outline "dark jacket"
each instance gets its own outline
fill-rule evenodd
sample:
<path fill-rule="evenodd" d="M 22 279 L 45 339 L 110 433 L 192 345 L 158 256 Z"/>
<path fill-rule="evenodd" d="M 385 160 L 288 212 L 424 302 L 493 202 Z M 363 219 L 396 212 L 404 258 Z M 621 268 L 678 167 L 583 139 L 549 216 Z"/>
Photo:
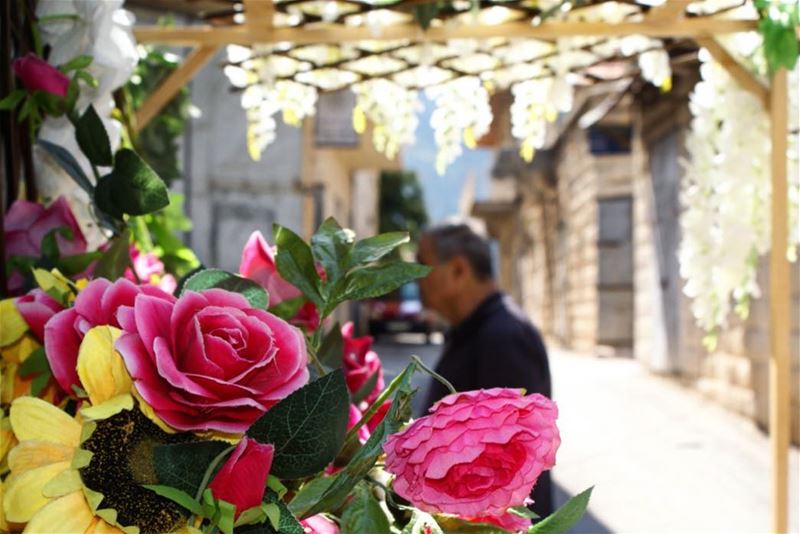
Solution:
<path fill-rule="evenodd" d="M 539 393 L 551 398 L 551 380 L 546 349 L 538 331 L 519 308 L 506 296 L 499 292 L 490 296 L 476 308 L 470 316 L 449 331 L 446 337 L 442 356 L 435 370 L 450 382 L 457 391 L 464 391 L 499 387 L 524 388 L 528 394 Z M 549 471 L 540 476 L 532 494 L 535 503 L 531 508 L 543 518 L 552 512 L 552 494 Z M 448 390 L 434 379 L 429 386 L 424 411 L 448 394 Z"/>

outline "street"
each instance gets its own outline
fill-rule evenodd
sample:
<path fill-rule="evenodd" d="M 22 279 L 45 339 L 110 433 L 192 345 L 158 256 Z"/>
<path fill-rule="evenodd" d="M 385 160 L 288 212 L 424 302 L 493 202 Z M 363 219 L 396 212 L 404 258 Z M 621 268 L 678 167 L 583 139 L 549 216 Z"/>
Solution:
<path fill-rule="evenodd" d="M 710 402 L 696 392 L 673 381 L 647 373 L 637 362 L 627 359 L 602 359 L 551 349 L 551 365 L 555 399 L 560 409 L 559 424 L 562 440 L 554 473 L 558 503 L 590 486 L 595 486 L 588 513 L 574 531 L 581 533 L 766 533 L 770 531 L 771 504 L 770 486 L 771 458 L 768 438 L 749 421 Z M 388 381 L 403 368 L 411 354 L 418 354 L 426 364 L 434 366 L 442 346 L 413 343 L 417 339 L 409 338 L 400 342 L 382 339 L 375 347 L 383 362 Z M 798 508 L 800 504 L 798 450 L 794 448 L 791 459 L 790 532 L 798 532 Z M 419 374 L 414 384 L 424 385 L 429 377 Z"/>

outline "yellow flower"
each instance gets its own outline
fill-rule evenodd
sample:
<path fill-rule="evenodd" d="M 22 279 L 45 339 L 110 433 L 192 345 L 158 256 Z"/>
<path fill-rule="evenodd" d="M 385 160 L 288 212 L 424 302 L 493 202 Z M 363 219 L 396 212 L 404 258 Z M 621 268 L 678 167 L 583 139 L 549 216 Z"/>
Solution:
<path fill-rule="evenodd" d="M 14 298 L 0 300 L 0 322 L 4 326 L 0 330 L 0 347 L 6 347 L 18 341 L 29 329 L 27 323 L 18 311 L 15 305 Z"/>
<path fill-rule="evenodd" d="M 117 490 L 113 484 L 92 485 L 99 479 L 111 477 L 112 484 L 121 479 L 120 493 L 135 506 L 141 500 L 125 494 L 124 479 L 128 472 L 127 462 L 120 462 L 120 454 L 130 453 L 119 446 L 119 439 L 106 448 L 105 438 L 115 439 L 120 435 L 123 444 L 130 443 L 130 435 L 136 435 L 135 426 L 137 418 L 151 424 L 135 407 L 130 394 L 132 383 L 119 354 L 112 346 L 121 332 L 113 327 L 101 326 L 88 331 L 79 350 L 77 370 L 91 403 L 74 418 L 46 401 L 32 397 L 19 397 L 12 402 L 9 420 L 14 436 L 20 442 L 8 453 L 8 464 L 11 472 L 3 485 L 2 507 L 6 521 L 13 526 L 25 524 L 25 532 L 64 532 L 75 533 L 106 532 L 140 532 L 138 527 L 121 527 L 117 510 L 110 507 L 102 491 Z M 174 527 L 182 517 L 173 510 L 169 519 Z M 141 492 L 149 492 L 136 484 Z M 117 455 L 109 460 L 108 454 Z M 116 423 L 123 421 L 122 428 Z"/>

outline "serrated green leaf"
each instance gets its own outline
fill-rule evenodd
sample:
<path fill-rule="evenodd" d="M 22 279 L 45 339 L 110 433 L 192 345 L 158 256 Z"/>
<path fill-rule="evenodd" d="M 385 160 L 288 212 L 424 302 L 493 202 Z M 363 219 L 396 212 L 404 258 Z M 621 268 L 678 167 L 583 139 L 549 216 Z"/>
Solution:
<path fill-rule="evenodd" d="M 408 242 L 410 238 L 408 232 L 389 232 L 370 237 L 357 242 L 353 248 L 350 258 L 350 267 L 353 267 L 374 262 L 379 260 L 394 250 L 399 246 Z"/>
<path fill-rule="evenodd" d="M 325 220 L 311 239 L 311 250 L 314 259 L 324 267 L 328 283 L 334 283 L 341 278 L 347 268 L 349 261 L 349 254 L 354 242 L 354 235 L 351 230 L 342 228 L 332 217 Z"/>
<path fill-rule="evenodd" d="M 400 262 L 395 262 L 382 265 L 369 266 L 349 273 L 346 278 L 346 286 L 342 294 L 342 300 L 358 300 L 377 297 L 388 293 L 411 281 L 424 277 L 431 271 L 430 267 L 414 263 Z"/>
<path fill-rule="evenodd" d="M 36 143 L 45 150 L 49 156 L 53 158 L 82 189 L 93 196 L 94 186 L 85 174 L 74 156 L 61 146 L 55 144 L 45 140 L 39 139 Z"/>
<path fill-rule="evenodd" d="M 201 291 L 206 289 L 217 288 L 238 293 L 244 296 L 248 301 L 252 307 L 259 309 L 267 309 L 269 298 L 267 291 L 259 284 L 246 278 L 218 269 L 205 269 L 194 274 L 185 281 L 181 292 L 188 290 L 195 291 Z"/>
<path fill-rule="evenodd" d="M 129 229 L 124 232 L 112 240 L 109 247 L 98 260 L 94 269 L 94 278 L 101 277 L 111 280 L 115 280 L 123 276 L 126 268 L 131 265 Z"/>
<path fill-rule="evenodd" d="M 183 491 L 190 495 L 196 495 L 204 477 L 206 469 L 217 456 L 230 447 L 230 444 L 219 441 L 200 441 L 195 442 L 172 444 L 164 444 L 155 446 L 153 450 L 153 465 L 158 483 Z"/>
<path fill-rule="evenodd" d="M 192 513 L 196 515 L 202 515 L 202 506 L 187 493 L 178 489 L 164 485 L 143 485 L 143 487 L 178 504 Z"/>
<path fill-rule="evenodd" d="M 398 431 L 403 424 L 408 421 L 410 415 L 411 399 L 414 392 L 411 388 L 410 381 L 417 367 L 412 361 L 388 386 L 384 393 L 394 394 L 391 406 L 383 420 L 372 432 L 368 440 L 357 452 L 343 469 L 333 477 L 330 486 L 321 493 L 316 502 L 302 513 L 301 517 L 308 517 L 317 513 L 337 509 L 350 493 L 355 485 L 371 470 L 379 456 L 383 453 L 382 446 L 388 436 Z"/>
<path fill-rule="evenodd" d="M 390 525 L 387 516 L 369 490 L 364 488 L 359 488 L 354 498 L 344 512 L 341 519 L 340 530 L 342 534 L 382 533 L 386 533 L 390 531 Z"/>
<path fill-rule="evenodd" d="M 344 345 L 341 333 L 341 327 L 337 321 L 323 339 L 317 354 L 318 359 L 322 364 L 331 369 L 342 367 Z"/>
<path fill-rule="evenodd" d="M 0 101 L 0 110 L 10 110 L 15 108 L 19 103 L 27 95 L 26 91 L 20 89 L 16 89 L 10 93 Z"/>
<path fill-rule="evenodd" d="M 349 409 L 349 398 L 342 370 L 336 370 L 292 393 L 270 409 L 249 428 L 246 434 L 262 443 L 271 443 L 276 447 L 270 472 L 281 479 L 294 479 L 306 477 L 321 471 L 333 460 L 341 448 L 345 436 Z"/>
<path fill-rule="evenodd" d="M 75 135 L 79 146 L 91 163 L 98 166 L 111 166 L 113 161 L 110 143 L 107 132 L 99 116 L 91 104 L 79 119 L 75 122 Z"/>
<path fill-rule="evenodd" d="M 166 185 L 150 166 L 133 151 L 129 149 L 120 149 L 116 155 L 112 172 L 104 177 L 96 188 L 100 189 L 103 182 L 103 193 L 99 198 L 96 192 L 96 200 L 100 208 L 113 215 L 120 212 L 132 215 L 142 215 L 156 211 L 165 207 L 169 204 L 169 197 Z"/>
<path fill-rule="evenodd" d="M 290 230 L 277 224 L 272 227 L 277 248 L 276 263 L 279 274 L 286 280 L 297 287 L 307 298 L 321 308 L 323 304 L 322 296 L 320 292 L 320 279 L 316 269 L 310 247 L 296 234 Z"/>
<path fill-rule="evenodd" d="M 572 527 L 579 521 L 586 511 L 594 487 L 590 487 L 579 494 L 573 497 L 552 514 L 546 518 L 534 525 L 528 530 L 528 534 L 561 534 L 569 532 Z"/>

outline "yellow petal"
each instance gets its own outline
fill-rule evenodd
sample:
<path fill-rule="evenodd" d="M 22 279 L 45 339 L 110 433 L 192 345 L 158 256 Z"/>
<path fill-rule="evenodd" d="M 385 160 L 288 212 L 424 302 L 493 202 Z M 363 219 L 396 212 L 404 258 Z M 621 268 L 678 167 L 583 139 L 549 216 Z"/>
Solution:
<path fill-rule="evenodd" d="M 69 462 L 59 462 L 27 471 L 18 475 L 14 474 L 7 479 L 3 504 L 6 520 L 10 522 L 21 523 L 30 521 L 34 514 L 47 504 L 51 500 L 43 494 L 43 487 L 58 475 L 69 468 Z"/>
<path fill-rule="evenodd" d="M 116 527 L 97 517 L 95 517 L 93 523 L 90 525 L 85 534 L 121 534 L 124 532 Z"/>
<path fill-rule="evenodd" d="M 366 125 L 366 118 L 365 113 L 362 107 L 357 105 L 353 108 L 352 122 L 354 130 L 359 134 L 361 134 L 365 131 Z"/>
<path fill-rule="evenodd" d="M 12 472 L 16 474 L 50 464 L 67 461 L 71 461 L 75 448 L 57 443 L 39 440 L 27 440 L 20 443 L 9 452 L 8 459 L 8 465 Z"/>
<path fill-rule="evenodd" d="M 135 388 L 133 388 L 133 396 L 137 399 L 139 408 L 141 412 L 161 429 L 168 433 L 176 433 L 176 430 L 172 428 L 168 425 L 156 414 L 154 410 L 141 396 Z"/>
<path fill-rule="evenodd" d="M 57 269 L 52 269 L 52 271 L 48 271 L 38 268 L 33 270 L 33 274 L 36 281 L 40 288 L 46 292 L 50 293 L 52 291 L 60 295 L 63 295 L 71 292 L 71 290 L 68 279 Z"/>
<path fill-rule="evenodd" d="M 13 447 L 16 442 L 10 424 L 9 417 L 2 417 L 0 420 L 0 464 L 6 456 L 6 453 Z M 0 378 L 0 385 L 2 385 L 2 378 Z"/>
<path fill-rule="evenodd" d="M 0 324 L 2 324 L 2 328 L 0 328 L 0 347 L 4 347 L 18 340 L 29 329 L 27 323 L 19 313 L 14 303 L 14 298 L 0 300 Z"/>
<path fill-rule="evenodd" d="M 9 530 L 5 517 L 3 502 L 4 498 L 4 482 L 0 479 L 0 532 L 6 532 Z"/>
<path fill-rule="evenodd" d="M 116 397 L 130 392 L 132 384 L 130 376 L 119 353 L 114 349 L 114 344 L 123 332 L 119 329 L 109 326 L 97 326 L 87 332 L 80 346 L 77 364 L 78 375 L 84 388 L 89 395 L 90 402 L 95 406 Z"/>
<path fill-rule="evenodd" d="M 63 444 L 68 446 L 77 447 L 79 443 L 81 428 L 79 424 L 66 413 L 46 401 L 32 397 L 20 397 L 12 403 L 10 415 L 11 425 L 18 440 L 43 440 Z"/>
<path fill-rule="evenodd" d="M 97 420 L 106 419 L 124 410 L 128 410 L 133 409 L 134 405 L 133 397 L 129 394 L 123 394 L 101 403 L 97 405 L 82 409 L 80 413 L 84 417 L 89 420 Z"/>
<path fill-rule="evenodd" d="M 477 143 L 474 130 L 470 126 L 464 130 L 463 135 L 464 142 L 466 146 L 470 149 L 476 148 Z"/>
<path fill-rule="evenodd" d="M 42 490 L 43 495 L 50 498 L 60 497 L 73 492 L 81 490 L 83 485 L 82 480 L 78 471 L 74 469 L 67 469 L 55 477 L 44 486 Z"/>
<path fill-rule="evenodd" d="M 73 492 L 50 502 L 37 513 L 26 526 L 24 533 L 74 534 L 86 532 L 93 520 L 93 516 L 81 492 Z"/>

